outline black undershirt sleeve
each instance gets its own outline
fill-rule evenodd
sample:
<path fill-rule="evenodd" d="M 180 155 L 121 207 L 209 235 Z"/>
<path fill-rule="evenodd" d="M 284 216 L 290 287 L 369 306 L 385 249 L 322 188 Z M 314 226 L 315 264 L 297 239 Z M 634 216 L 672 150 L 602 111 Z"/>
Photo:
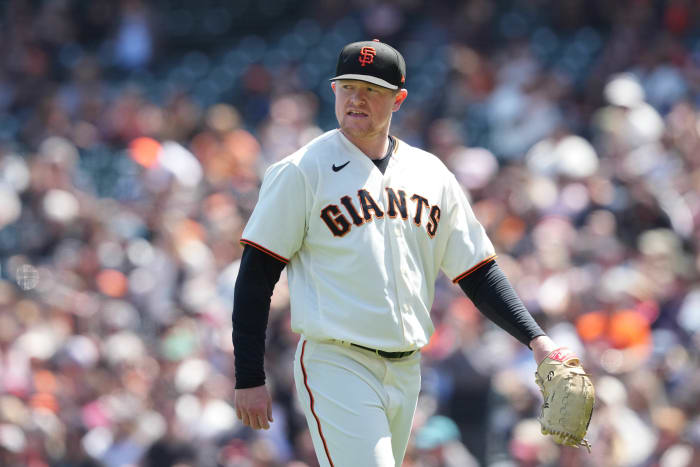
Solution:
<path fill-rule="evenodd" d="M 484 315 L 496 324 L 528 347 L 532 339 L 545 334 L 525 307 L 507 278 L 496 262 L 492 261 L 473 272 L 458 282 L 462 289 L 480 311 Z"/>
<path fill-rule="evenodd" d="M 234 291 L 234 301 L 232 321 L 233 325 L 232 337 L 234 346 L 236 389 L 241 389 L 259 386 L 265 384 L 264 362 L 266 331 L 268 321 L 271 297 L 275 286 L 286 264 L 263 252 L 253 247 L 246 245 L 243 252 Z"/>

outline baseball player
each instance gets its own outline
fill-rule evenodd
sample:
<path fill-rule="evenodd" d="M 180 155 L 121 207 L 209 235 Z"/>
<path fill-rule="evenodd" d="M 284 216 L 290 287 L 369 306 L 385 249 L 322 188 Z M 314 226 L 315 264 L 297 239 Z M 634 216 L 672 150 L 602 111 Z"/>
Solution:
<path fill-rule="evenodd" d="M 378 40 L 347 44 L 340 53 L 335 76 L 331 80 L 339 129 L 327 132 L 266 170 L 258 202 L 242 234 L 243 253 L 235 290 L 233 322 L 236 385 L 235 404 L 237 415 L 247 427 L 267 429 L 272 421 L 270 396 L 265 385 L 264 362 L 265 336 L 271 294 L 283 268 L 287 267 L 291 306 L 292 329 L 301 335 L 295 358 L 294 371 L 297 394 L 303 408 L 321 466 L 401 466 L 420 389 L 420 348 L 427 344 L 434 329 L 430 316 L 436 278 L 440 271 L 459 284 L 481 312 L 534 351 L 538 363 L 556 348 L 529 314 L 495 261 L 495 251 L 456 179 L 438 158 L 389 135 L 391 117 L 407 98 L 405 64 L 401 53 Z"/>

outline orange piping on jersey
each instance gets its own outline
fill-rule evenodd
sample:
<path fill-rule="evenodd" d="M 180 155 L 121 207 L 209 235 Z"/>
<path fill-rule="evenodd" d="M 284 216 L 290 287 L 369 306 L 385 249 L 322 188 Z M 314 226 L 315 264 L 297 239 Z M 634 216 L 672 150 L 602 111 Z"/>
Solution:
<path fill-rule="evenodd" d="M 451 282 L 455 283 L 459 282 L 459 281 L 483 266 L 494 260 L 496 257 L 496 255 L 492 255 L 458 276 Z"/>
<path fill-rule="evenodd" d="M 392 153 L 396 155 L 400 140 L 398 138 L 394 137 L 393 138 L 395 143 L 394 146 Z"/>
<path fill-rule="evenodd" d="M 302 345 L 302 350 L 300 358 L 300 363 L 303 375 L 304 384 L 309 395 L 310 399 L 310 409 L 316 421 L 318 429 L 324 448 L 328 460 L 331 467 L 334 467 L 334 465 L 330 455 L 326 441 L 321 428 L 320 420 L 316 413 L 314 409 L 314 398 L 311 391 L 307 381 L 307 373 L 303 362 L 304 358 L 305 348 L 307 341 L 304 341 Z"/>
<path fill-rule="evenodd" d="M 273 257 L 274 258 L 287 264 L 289 260 L 275 253 L 256 243 L 245 239 L 240 239 L 240 243 L 253 247 Z"/>

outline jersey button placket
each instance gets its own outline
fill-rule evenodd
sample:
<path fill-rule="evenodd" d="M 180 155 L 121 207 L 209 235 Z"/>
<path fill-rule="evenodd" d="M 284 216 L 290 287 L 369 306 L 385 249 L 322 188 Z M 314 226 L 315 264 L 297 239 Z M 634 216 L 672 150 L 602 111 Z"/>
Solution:
<path fill-rule="evenodd" d="M 405 238 L 406 232 L 402 232 L 397 238 L 397 241 L 404 245 L 408 251 L 403 251 L 398 247 L 399 253 L 396 257 L 397 266 L 399 273 L 398 280 L 402 281 L 401 285 L 397 285 L 397 289 L 398 301 L 400 305 L 400 316 L 404 340 L 404 344 L 408 344 L 406 318 L 412 314 L 411 303 L 411 293 L 416 291 L 411 290 L 413 280 L 410 276 L 410 269 L 406 260 L 407 254 L 415 254 L 418 252 L 413 252 L 408 249 L 408 243 Z M 400 230 L 400 227 L 396 227 Z"/>
<path fill-rule="evenodd" d="M 402 308 L 403 301 L 401 295 L 400 288 L 397 279 L 401 274 L 401 265 L 400 261 L 401 253 L 398 242 L 402 235 L 401 224 L 395 219 L 385 216 L 385 232 L 389 234 L 389 238 L 385 240 L 385 244 L 388 243 L 390 248 L 391 263 L 392 271 L 387 271 L 393 287 L 395 308 L 392 312 L 401 323 L 401 334 L 403 343 L 405 343 L 405 333 Z M 382 194 L 386 194 L 386 187 L 390 179 L 388 174 L 390 166 L 382 178 L 381 188 Z M 386 198 L 382 195 L 382 209 L 387 212 Z"/>

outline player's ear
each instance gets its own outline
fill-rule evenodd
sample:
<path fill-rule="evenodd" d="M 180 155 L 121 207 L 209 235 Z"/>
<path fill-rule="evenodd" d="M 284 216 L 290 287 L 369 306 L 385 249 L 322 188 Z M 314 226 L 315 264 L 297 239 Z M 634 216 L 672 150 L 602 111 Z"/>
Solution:
<path fill-rule="evenodd" d="M 336 92 L 336 82 L 334 81 L 331 82 L 331 87 L 334 93 Z"/>
<path fill-rule="evenodd" d="M 395 97 L 394 105 L 393 106 L 392 111 L 398 111 L 407 96 L 407 90 L 405 89 L 400 89 L 397 93 Z"/>

